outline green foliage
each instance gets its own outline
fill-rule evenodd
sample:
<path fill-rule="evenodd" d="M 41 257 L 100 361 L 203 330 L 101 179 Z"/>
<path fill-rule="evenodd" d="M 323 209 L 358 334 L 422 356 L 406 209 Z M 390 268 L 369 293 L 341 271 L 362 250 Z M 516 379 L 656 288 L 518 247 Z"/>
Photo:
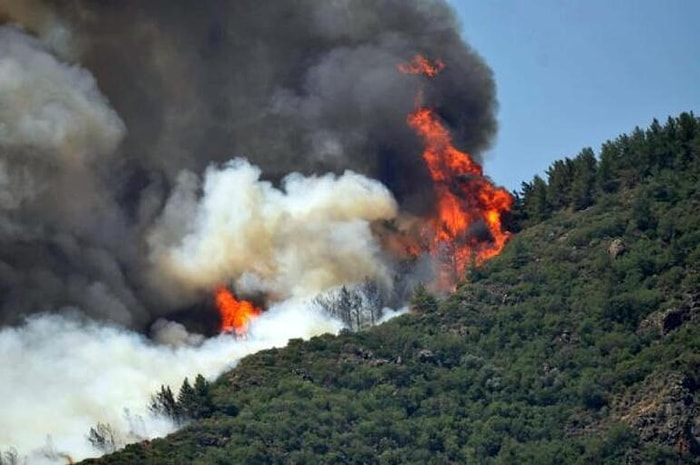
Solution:
<path fill-rule="evenodd" d="M 413 295 L 411 299 L 411 306 L 415 309 L 420 312 L 433 312 L 437 311 L 438 307 L 438 302 L 435 296 L 428 292 L 424 285 L 418 285 L 415 289 Z"/>
<path fill-rule="evenodd" d="M 193 420 L 207 418 L 213 414 L 215 409 L 209 382 L 199 373 L 195 379 L 194 387 L 185 377 L 176 400 L 169 386 L 161 386 L 160 390 L 152 396 L 149 409 L 154 414 L 164 416 L 180 424 Z M 218 407 L 228 414 L 234 416 L 237 412 L 235 406 L 224 403 Z"/>
<path fill-rule="evenodd" d="M 536 175 L 530 183 L 523 182 L 513 217 L 520 222 L 511 226 L 512 230 L 519 231 L 524 226 L 529 226 L 548 219 L 555 213 L 565 209 L 582 210 L 596 203 L 604 195 L 635 188 L 652 178 L 661 179 L 665 173 L 679 174 L 691 170 L 697 175 L 700 158 L 700 123 L 692 113 L 683 113 L 676 118 L 669 118 L 663 127 L 655 118 L 646 131 L 636 127 L 630 135 L 623 135 L 614 140 L 602 143 L 598 159 L 591 148 L 584 149 L 573 159 L 567 158 L 553 162 L 546 172 L 547 181 Z M 635 213 L 635 219 L 642 230 L 649 228 L 647 214 L 651 215 L 646 195 L 641 195 Z M 695 182 L 692 176 L 687 176 L 689 183 L 685 186 L 693 186 Z M 673 184 L 666 183 L 662 187 L 663 192 Z"/>
<path fill-rule="evenodd" d="M 573 178 L 571 182 L 570 205 L 576 210 L 581 210 L 586 208 L 594 203 L 597 162 L 594 152 L 591 148 L 585 148 L 573 161 L 572 169 L 573 173 Z"/>
<path fill-rule="evenodd" d="M 178 406 L 171 389 L 169 386 L 161 386 L 161 390 L 159 391 L 151 397 L 151 402 L 149 406 L 150 411 L 155 414 L 164 416 L 175 420 L 179 419 L 180 415 Z"/>
<path fill-rule="evenodd" d="M 290 341 L 287 348 L 264 351 L 243 359 L 236 369 L 206 388 L 203 378 L 184 384 L 175 402 L 169 389 L 162 389 L 153 402 L 163 410 L 186 408 L 202 420 L 190 422 L 174 435 L 85 463 L 125 464 L 138 463 L 226 464 L 230 463 L 407 464 L 445 463 L 540 464 L 697 463 L 697 456 L 669 441 L 645 440 L 628 416 L 661 400 L 648 380 L 679 376 L 689 387 L 683 404 L 689 412 L 697 405 L 700 365 L 700 330 L 697 319 L 688 318 L 672 331 L 662 331 L 659 320 L 667 310 L 695 305 L 700 284 L 700 134 L 696 117 L 686 114 L 604 144 L 598 161 L 588 148 L 577 157 L 552 164 L 546 183 L 541 177 L 524 184 L 518 208 L 522 229 L 500 256 L 471 271 L 455 293 L 440 300 L 420 286 L 411 297 L 412 312 L 382 325 L 354 333 Z M 356 316 L 350 291 L 340 292 L 339 311 L 352 321 Z M 615 238 L 625 246 L 616 256 L 608 250 Z"/>

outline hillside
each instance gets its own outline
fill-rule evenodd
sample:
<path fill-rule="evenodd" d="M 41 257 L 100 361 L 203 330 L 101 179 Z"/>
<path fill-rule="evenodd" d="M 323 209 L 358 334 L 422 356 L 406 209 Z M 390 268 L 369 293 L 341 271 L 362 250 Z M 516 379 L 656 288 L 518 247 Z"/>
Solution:
<path fill-rule="evenodd" d="M 588 148 L 575 158 L 554 162 L 545 179 L 538 177 L 523 186 L 512 221 L 512 230 L 518 230 L 502 254 L 480 268 L 472 269 L 455 293 L 439 300 L 421 288 L 414 295 L 412 313 L 365 331 L 289 342 L 289 347 L 261 352 L 243 359 L 239 366 L 205 389 L 199 402 L 199 418 L 167 438 L 131 445 L 124 450 L 84 464 L 214 464 L 237 463 L 284 464 L 302 463 L 395 464 L 491 463 L 496 464 L 698 463 L 700 355 L 700 122 L 690 113 L 605 143 L 598 157 Z"/>

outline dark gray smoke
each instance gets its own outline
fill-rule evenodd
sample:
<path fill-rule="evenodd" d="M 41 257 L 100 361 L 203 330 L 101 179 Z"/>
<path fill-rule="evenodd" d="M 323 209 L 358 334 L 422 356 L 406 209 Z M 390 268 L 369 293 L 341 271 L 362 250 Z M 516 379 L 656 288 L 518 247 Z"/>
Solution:
<path fill-rule="evenodd" d="M 77 307 L 97 318 L 137 327 L 173 308 L 159 284 L 153 284 L 147 239 L 185 170 L 199 174 L 209 165 L 244 156 L 262 168 L 263 177 L 276 183 L 292 170 L 310 175 L 351 169 L 387 184 L 403 209 L 419 214 L 429 207 L 432 191 L 420 155 L 421 143 L 404 121 L 423 78 L 398 74 L 396 66 L 419 53 L 443 60 L 448 67 L 425 87 L 425 100 L 436 109 L 451 130 L 459 147 L 477 155 L 487 147 L 495 130 L 495 92 L 491 71 L 460 37 L 455 15 L 443 0 L 300 0 L 278 1 L 242 0 L 5 0 L 0 3 L 0 21 L 20 24 L 27 32 L 4 26 L 0 32 L 0 323 L 11 323 L 31 312 Z"/>

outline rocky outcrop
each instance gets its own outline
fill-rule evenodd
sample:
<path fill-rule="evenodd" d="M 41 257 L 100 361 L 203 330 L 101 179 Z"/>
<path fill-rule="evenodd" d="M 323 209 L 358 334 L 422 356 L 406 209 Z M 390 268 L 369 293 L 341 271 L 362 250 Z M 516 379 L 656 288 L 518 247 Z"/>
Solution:
<path fill-rule="evenodd" d="M 676 448 L 681 453 L 685 454 L 700 455 L 700 448 L 697 437 L 696 425 L 698 414 L 698 407 L 694 400 L 694 394 L 698 388 L 694 381 L 690 378 L 678 373 L 658 373 L 649 377 L 634 393 L 630 393 L 614 406 L 618 419 L 638 432 L 642 441 L 647 442 L 654 442 Z"/>
<path fill-rule="evenodd" d="M 437 357 L 431 350 L 425 349 L 421 349 L 418 353 L 418 359 L 420 362 L 427 363 L 435 364 L 435 365 L 439 364 L 439 361 Z"/>
<path fill-rule="evenodd" d="M 626 246 L 622 239 L 617 238 L 612 241 L 608 248 L 608 253 L 613 259 L 617 258 L 623 254 L 626 250 Z"/>
<path fill-rule="evenodd" d="M 341 362 L 348 363 L 346 362 L 356 363 L 369 366 L 377 366 L 392 362 L 390 360 L 385 358 L 377 357 L 374 352 L 368 349 L 350 344 L 346 344 L 343 348 L 340 358 Z M 399 363 L 401 362 L 395 359 L 394 363 Z"/>
<path fill-rule="evenodd" d="M 664 336 L 689 322 L 697 321 L 700 315 L 700 302 L 697 295 L 687 295 L 684 303 L 676 307 L 664 310 L 657 311 L 650 314 L 639 323 L 638 330 L 641 333 L 651 331 L 657 331 L 660 335 Z"/>

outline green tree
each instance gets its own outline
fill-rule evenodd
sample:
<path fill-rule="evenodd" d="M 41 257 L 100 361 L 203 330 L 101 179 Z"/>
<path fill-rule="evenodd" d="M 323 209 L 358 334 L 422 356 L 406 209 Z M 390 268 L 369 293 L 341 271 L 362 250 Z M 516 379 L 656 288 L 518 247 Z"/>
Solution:
<path fill-rule="evenodd" d="M 192 417 L 196 419 L 207 418 L 213 414 L 214 410 L 214 406 L 210 390 L 209 382 L 200 374 L 198 374 L 195 379 L 194 388 L 196 402 L 193 409 Z"/>
<path fill-rule="evenodd" d="M 573 176 L 571 184 L 571 206 L 576 210 L 580 210 L 588 207 L 594 203 L 597 162 L 594 152 L 591 148 L 585 148 L 573 161 Z"/>
<path fill-rule="evenodd" d="M 411 301 L 411 306 L 420 312 L 427 313 L 435 312 L 438 308 L 438 301 L 426 288 L 422 283 L 415 288 Z"/>
<path fill-rule="evenodd" d="M 178 409 L 184 419 L 193 419 L 197 409 L 197 402 L 198 400 L 196 392 L 189 382 L 188 378 L 185 378 L 178 394 L 177 403 Z"/>
<path fill-rule="evenodd" d="M 547 199 L 547 184 L 541 177 L 536 175 L 531 183 L 523 183 L 522 187 L 523 209 L 525 216 L 530 224 L 538 223 L 548 218 L 551 212 Z"/>
<path fill-rule="evenodd" d="M 571 193 L 571 186 L 574 175 L 574 171 L 573 160 L 566 158 L 563 160 L 557 160 L 547 169 L 547 199 L 549 204 L 553 210 L 560 210 L 570 205 Z"/>
<path fill-rule="evenodd" d="M 169 386 L 161 386 L 161 389 L 155 394 L 151 396 L 151 401 L 149 405 L 149 410 L 156 415 L 161 415 L 169 418 L 175 421 L 179 421 L 180 413 L 178 406 L 171 389 Z"/>
<path fill-rule="evenodd" d="M 618 153 L 618 146 L 614 143 L 609 141 L 602 144 L 600 155 L 600 160 L 598 164 L 598 169 L 596 175 L 596 183 L 599 191 L 605 193 L 611 193 L 616 192 L 619 186 L 618 174 L 619 170 L 619 163 L 617 159 Z"/>

